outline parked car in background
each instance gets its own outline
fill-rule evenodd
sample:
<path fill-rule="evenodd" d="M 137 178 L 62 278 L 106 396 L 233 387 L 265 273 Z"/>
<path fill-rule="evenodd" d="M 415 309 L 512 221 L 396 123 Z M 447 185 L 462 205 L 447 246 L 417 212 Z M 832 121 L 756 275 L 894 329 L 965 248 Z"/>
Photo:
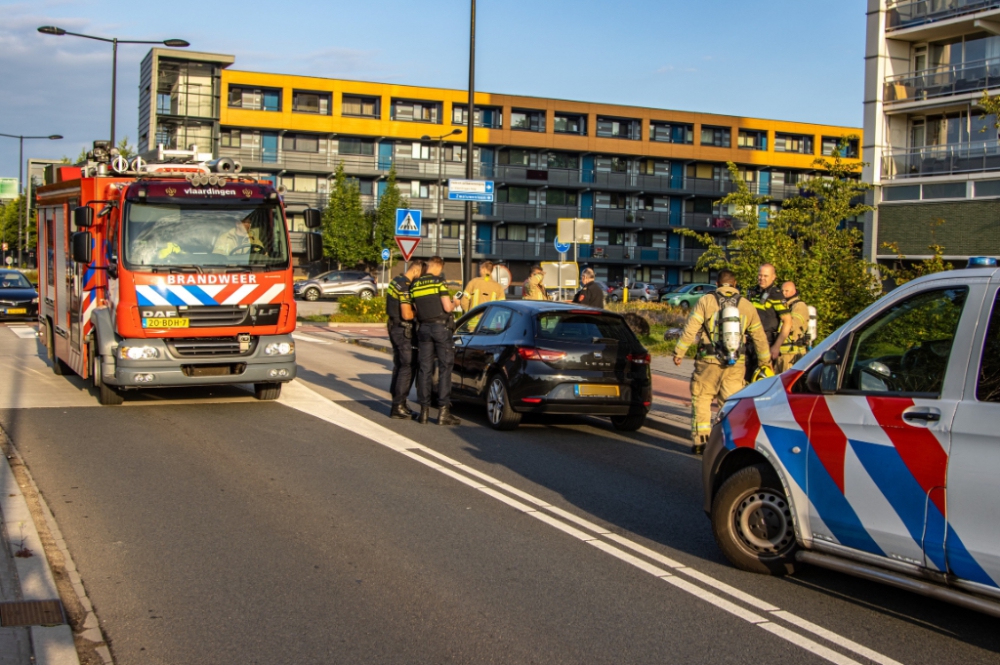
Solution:
<path fill-rule="evenodd" d="M 14 270 L 0 270 L 0 320 L 15 319 L 38 319 L 38 292 L 28 279 L 21 272 Z"/>
<path fill-rule="evenodd" d="M 515 429 L 525 413 L 574 414 L 609 417 L 615 428 L 624 431 L 638 430 L 644 423 L 652 401 L 650 356 L 619 314 L 570 304 L 520 300 L 495 302 L 481 305 L 459 319 L 454 336 L 456 353 L 452 391 L 454 400 L 485 404 L 489 426 L 499 430 Z"/>
<path fill-rule="evenodd" d="M 331 271 L 306 280 L 295 282 L 293 286 L 295 296 L 310 301 L 339 296 L 357 296 L 366 300 L 372 298 L 377 292 L 377 286 L 373 277 L 362 271 Z"/>
<path fill-rule="evenodd" d="M 665 285 L 658 288 L 658 292 L 659 296 L 659 300 L 663 301 L 663 297 L 667 294 L 675 291 L 684 285 Z"/>
<path fill-rule="evenodd" d="M 661 298 L 661 302 L 665 302 L 671 306 L 678 307 L 684 310 L 688 310 L 703 296 L 710 293 L 714 293 L 717 285 L 704 283 L 693 283 L 684 285 L 673 291 L 667 294 Z"/>
<path fill-rule="evenodd" d="M 659 298 L 658 289 L 652 284 L 641 282 L 634 282 L 629 284 L 628 289 L 628 299 L 631 301 L 649 301 L 656 302 Z M 619 286 L 611 291 L 608 299 L 612 302 L 618 302 L 624 299 L 624 287 Z"/>

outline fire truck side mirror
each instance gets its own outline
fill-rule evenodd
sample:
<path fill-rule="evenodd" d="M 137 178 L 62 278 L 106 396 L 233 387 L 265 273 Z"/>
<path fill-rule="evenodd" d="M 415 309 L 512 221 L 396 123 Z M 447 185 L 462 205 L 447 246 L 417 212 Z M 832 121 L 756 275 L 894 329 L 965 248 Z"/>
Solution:
<path fill-rule="evenodd" d="M 73 214 L 73 218 L 76 228 L 81 229 L 93 227 L 94 213 L 93 209 L 88 206 L 82 206 L 74 209 Z"/>
<path fill-rule="evenodd" d="M 304 219 L 306 227 L 310 229 L 315 229 L 321 227 L 321 213 L 318 209 L 311 208 L 304 210 Z"/>
<path fill-rule="evenodd" d="M 317 233 L 307 233 L 306 238 L 307 262 L 312 263 L 321 259 L 323 255 L 323 239 L 321 234 Z"/>
<path fill-rule="evenodd" d="M 74 233 L 71 240 L 72 244 L 72 257 L 75 262 L 89 264 L 92 259 L 92 242 L 90 233 L 84 231 Z"/>

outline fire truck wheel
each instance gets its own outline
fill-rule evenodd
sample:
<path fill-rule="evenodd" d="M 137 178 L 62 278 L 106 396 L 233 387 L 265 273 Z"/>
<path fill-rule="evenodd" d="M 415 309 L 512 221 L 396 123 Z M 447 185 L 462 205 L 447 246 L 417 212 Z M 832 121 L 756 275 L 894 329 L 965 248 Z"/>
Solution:
<path fill-rule="evenodd" d="M 48 355 L 50 360 L 53 373 L 59 376 L 69 374 L 71 370 L 68 365 L 56 356 L 55 352 L 54 337 L 54 333 L 51 325 L 46 325 Z"/>
<path fill-rule="evenodd" d="M 90 363 L 92 380 L 95 387 L 98 392 L 98 400 L 101 405 L 121 405 L 124 401 L 124 397 L 115 388 L 105 385 L 101 379 L 101 371 L 100 360 L 94 354 L 95 342 L 90 343 Z"/>
<path fill-rule="evenodd" d="M 278 383 L 256 383 L 254 386 L 256 399 L 265 401 L 277 399 L 280 396 L 282 384 Z"/>

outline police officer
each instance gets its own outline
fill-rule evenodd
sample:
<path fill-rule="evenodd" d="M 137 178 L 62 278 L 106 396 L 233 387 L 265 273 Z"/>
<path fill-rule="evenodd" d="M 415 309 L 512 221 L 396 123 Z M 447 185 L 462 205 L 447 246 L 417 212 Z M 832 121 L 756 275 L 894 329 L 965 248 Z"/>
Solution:
<path fill-rule="evenodd" d="M 717 292 L 704 295 L 694 306 L 674 351 L 674 363 L 678 366 L 700 332 L 701 338 L 691 382 L 692 410 L 692 454 L 703 454 L 712 423 L 711 405 L 714 398 L 721 405 L 727 398 L 744 387 L 744 341 L 749 334 L 764 366 L 770 366 L 767 342 L 757 310 L 747 299 L 741 297 L 736 287 L 735 275 L 730 270 L 722 270 L 717 277 Z M 739 314 L 739 347 L 733 354 L 735 362 L 729 365 L 730 351 L 725 347 L 721 332 L 721 313 L 725 307 L 736 307 Z"/>
<path fill-rule="evenodd" d="M 787 281 L 782 284 L 782 292 L 785 306 L 790 312 L 791 323 L 790 332 L 780 348 L 780 354 L 775 369 L 776 373 L 781 373 L 791 368 L 799 359 L 805 355 L 808 341 L 806 334 L 809 320 L 809 308 L 799 297 L 796 286 L 793 281 Z"/>
<path fill-rule="evenodd" d="M 451 414 L 451 380 L 455 355 L 453 338 L 454 320 L 452 313 L 456 304 L 450 296 L 442 275 L 444 262 L 440 256 L 434 256 L 428 260 L 425 274 L 415 280 L 410 290 L 417 320 L 419 324 L 418 337 L 419 368 L 418 377 L 418 397 L 421 409 L 417 419 L 420 424 L 428 423 L 431 400 L 432 376 L 436 355 L 439 370 L 438 388 L 439 412 L 438 425 L 459 425 L 461 421 Z"/>
<path fill-rule="evenodd" d="M 387 289 L 386 300 L 386 309 L 388 320 L 388 332 L 393 351 L 393 369 L 390 390 L 392 401 L 390 417 L 396 419 L 409 419 L 417 415 L 407 407 L 407 398 L 413 383 L 415 362 L 414 343 L 415 332 L 414 315 L 410 291 L 412 281 L 421 276 L 423 271 L 422 262 L 418 261 L 409 267 L 405 273 L 394 278 Z"/>
<path fill-rule="evenodd" d="M 752 347 L 748 348 L 747 358 L 746 377 L 748 382 L 758 366 L 775 363 L 780 355 L 780 348 L 791 330 L 791 316 L 784 304 L 784 298 L 776 282 L 776 271 L 774 265 L 766 262 L 759 267 L 758 276 L 758 285 L 750 289 L 747 296 L 757 310 L 768 343 L 769 353 L 759 356 Z M 761 362 L 764 357 L 769 359 L 769 363 Z"/>

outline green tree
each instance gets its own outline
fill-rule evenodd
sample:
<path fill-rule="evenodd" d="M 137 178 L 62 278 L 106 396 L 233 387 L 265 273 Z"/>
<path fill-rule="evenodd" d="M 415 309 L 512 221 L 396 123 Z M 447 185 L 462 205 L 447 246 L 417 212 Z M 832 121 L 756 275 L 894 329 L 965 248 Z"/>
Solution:
<path fill-rule="evenodd" d="M 33 208 L 26 224 L 24 220 L 25 206 L 25 197 L 22 195 L 0 207 L 0 241 L 8 244 L 8 256 L 16 256 L 19 231 L 20 227 L 22 241 L 25 252 L 32 251 L 36 245 L 37 234 L 35 210 Z"/>
<path fill-rule="evenodd" d="M 409 204 L 408 200 L 402 196 L 396 182 L 396 167 L 392 166 L 387 177 L 385 189 L 379 198 L 376 206 L 372 212 L 372 247 L 373 255 L 371 260 L 374 265 L 381 262 L 381 249 L 388 246 L 395 254 L 394 245 L 396 208 L 408 208 Z M 394 264 L 390 260 L 390 267 Z"/>
<path fill-rule="evenodd" d="M 117 147 L 120 155 L 126 159 L 130 159 L 136 155 L 137 155 L 136 147 L 130 144 L 127 135 L 118 142 Z"/>
<path fill-rule="evenodd" d="M 353 267 L 369 259 L 371 251 L 371 223 L 367 218 L 360 199 L 360 191 L 357 182 L 346 178 L 342 162 L 337 168 L 331 190 L 328 204 L 323 215 L 323 234 L 324 256 L 338 263 L 342 266 Z"/>
<path fill-rule="evenodd" d="M 766 219 L 761 222 L 761 212 L 768 199 L 752 194 L 733 163 L 727 165 L 738 189 L 722 199 L 721 204 L 732 206 L 738 227 L 725 246 L 708 234 L 686 233 L 706 245 L 708 251 L 699 259 L 698 268 L 702 270 L 728 268 L 736 274 L 739 284 L 745 288 L 755 283 L 759 264 L 774 263 L 779 281 L 793 280 L 804 300 L 818 309 L 820 334 L 827 335 L 881 295 L 876 265 L 864 259 L 862 253 L 863 233 L 846 222 L 874 209 L 860 202 L 871 185 L 858 180 L 861 164 L 846 163 L 836 154 L 832 160 L 818 159 L 813 163 L 823 173 L 802 184 L 803 195 L 786 200 L 781 209 L 766 212 Z"/>

